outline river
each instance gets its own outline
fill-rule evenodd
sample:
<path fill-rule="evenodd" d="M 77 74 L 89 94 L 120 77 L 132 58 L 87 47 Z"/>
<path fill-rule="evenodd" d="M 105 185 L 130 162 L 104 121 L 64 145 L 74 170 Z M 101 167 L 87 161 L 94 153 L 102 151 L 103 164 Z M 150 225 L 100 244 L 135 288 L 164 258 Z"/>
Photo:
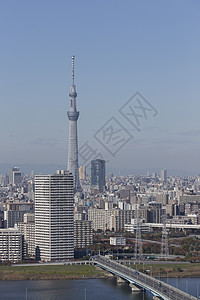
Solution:
<path fill-rule="evenodd" d="M 92 279 L 88 280 L 53 280 L 31 281 L 0 281 L 0 299 L 3 300 L 74 300 L 152 300 L 152 295 L 148 292 L 144 293 L 131 294 L 130 288 L 125 285 L 118 286 L 114 279 Z M 164 280 L 184 291 L 187 291 L 195 297 L 200 293 L 200 278 L 170 278 Z"/>

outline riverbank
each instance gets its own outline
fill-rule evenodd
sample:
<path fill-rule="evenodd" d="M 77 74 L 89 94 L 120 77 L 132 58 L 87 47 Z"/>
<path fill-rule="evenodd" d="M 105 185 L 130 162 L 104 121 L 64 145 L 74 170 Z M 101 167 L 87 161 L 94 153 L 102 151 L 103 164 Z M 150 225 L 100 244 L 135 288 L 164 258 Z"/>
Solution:
<path fill-rule="evenodd" d="M 145 264 L 143 267 L 143 264 L 137 265 L 137 270 L 153 276 L 156 277 L 166 277 L 172 278 L 176 277 L 183 278 L 190 277 L 188 278 L 200 277 L 200 263 L 162 263 L 154 263 L 152 264 Z M 130 266 L 135 269 L 136 268 L 135 264 Z"/>
<path fill-rule="evenodd" d="M 59 280 L 82 279 L 105 278 L 109 277 L 108 273 L 107 273 L 95 266 L 91 265 L 50 265 L 28 266 L 4 266 L 0 265 L 0 280 Z M 181 278 L 188 277 L 200 277 L 200 263 L 170 263 L 164 264 L 160 263 L 154 264 L 137 265 L 137 270 L 140 272 L 144 272 L 149 275 L 156 277 L 177 277 Z M 131 265 L 132 268 L 136 269 L 136 265 Z"/>
<path fill-rule="evenodd" d="M 104 271 L 99 269 L 94 266 L 90 265 L 54 265 L 56 266 L 50 265 L 43 265 L 39 266 L 0 266 L 0 280 L 62 280 L 79 279 L 106 278 L 106 275 Z"/>

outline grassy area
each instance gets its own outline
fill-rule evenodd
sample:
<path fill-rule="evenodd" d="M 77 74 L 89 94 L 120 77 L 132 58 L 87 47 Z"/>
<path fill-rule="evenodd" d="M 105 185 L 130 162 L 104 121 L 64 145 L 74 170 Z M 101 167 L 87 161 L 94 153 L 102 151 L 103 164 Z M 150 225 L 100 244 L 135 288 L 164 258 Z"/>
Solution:
<path fill-rule="evenodd" d="M 92 265 L 56 265 L 54 266 L 50 265 L 28 266 L 4 266 L 0 265 L 0 280 L 58 280 L 65 279 L 63 280 L 72 279 L 98 278 L 106 277 L 104 271 L 100 270 Z M 160 263 L 153 264 L 137 265 L 137 270 L 143 273 L 143 266 L 146 274 L 151 275 L 151 270 L 153 276 L 158 277 L 200 277 L 200 263 L 168 263 L 164 264 Z M 131 265 L 132 268 L 136 269 L 136 265 Z"/>
<path fill-rule="evenodd" d="M 156 277 L 200 277 L 200 263 L 168 263 L 164 264 L 160 263 L 155 263 L 157 264 L 146 264 L 144 265 L 144 269 L 145 273 L 150 275 L 152 271 L 152 275 Z M 142 272 L 143 272 L 143 265 L 137 265 L 137 269 Z M 136 269 L 136 266 L 132 265 L 132 268 Z M 145 271 L 148 270 L 148 272 Z"/>
<path fill-rule="evenodd" d="M 68 279 L 73 279 L 92 278 L 96 278 L 103 277 L 103 271 L 97 270 L 94 266 L 86 265 L 68 265 L 46 266 L 43 265 L 39 266 L 27 266 L 29 267 L 21 266 L 0 266 L 0 280 L 44 280 Z"/>

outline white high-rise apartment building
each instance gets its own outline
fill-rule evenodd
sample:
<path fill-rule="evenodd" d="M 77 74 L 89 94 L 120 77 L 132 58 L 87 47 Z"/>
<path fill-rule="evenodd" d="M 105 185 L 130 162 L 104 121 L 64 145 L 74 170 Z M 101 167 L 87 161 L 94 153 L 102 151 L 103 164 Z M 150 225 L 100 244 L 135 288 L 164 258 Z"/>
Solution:
<path fill-rule="evenodd" d="M 57 174 L 53 175 L 35 175 L 35 233 L 36 251 L 38 258 L 43 261 L 56 261 L 70 259 L 74 257 L 74 196 L 73 175 L 66 171 L 57 171 Z"/>

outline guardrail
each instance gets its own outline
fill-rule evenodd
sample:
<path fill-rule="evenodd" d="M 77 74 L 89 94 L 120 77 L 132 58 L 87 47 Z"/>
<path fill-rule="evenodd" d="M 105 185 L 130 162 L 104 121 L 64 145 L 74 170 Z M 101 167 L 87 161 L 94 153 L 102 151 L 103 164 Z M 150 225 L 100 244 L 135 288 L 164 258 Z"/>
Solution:
<path fill-rule="evenodd" d="M 196 300 L 197 298 L 178 289 L 172 286 L 153 277 L 142 273 L 125 266 L 115 261 L 113 261 L 100 255 L 94 258 L 95 263 L 104 269 L 116 275 L 117 275 L 130 283 L 134 284 L 149 291 L 154 295 L 160 297 L 164 300 Z"/>

